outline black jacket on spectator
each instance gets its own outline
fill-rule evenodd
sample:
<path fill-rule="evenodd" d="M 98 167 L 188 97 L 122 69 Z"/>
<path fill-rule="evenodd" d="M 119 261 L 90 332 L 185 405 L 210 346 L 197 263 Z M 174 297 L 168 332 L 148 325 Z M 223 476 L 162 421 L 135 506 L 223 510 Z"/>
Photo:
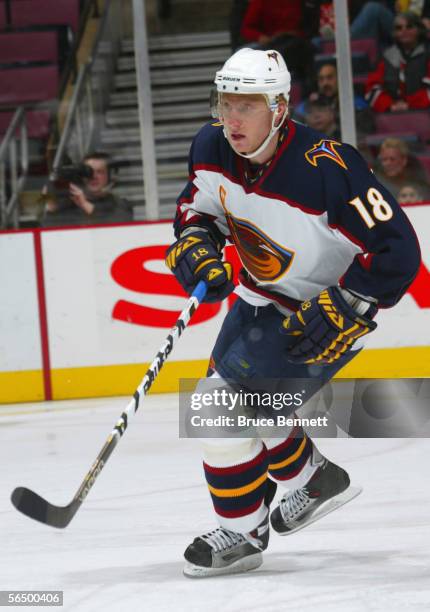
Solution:
<path fill-rule="evenodd" d="M 86 193 L 86 199 L 95 206 L 94 212 L 89 215 L 72 202 L 67 195 L 58 198 L 56 203 L 58 208 L 55 212 L 46 212 L 42 220 L 42 227 L 67 225 L 78 226 L 88 226 L 100 224 L 110 224 L 132 222 L 133 218 L 132 206 L 125 200 L 119 198 L 111 193 L 106 193 L 101 196 L 96 198 Z"/>
<path fill-rule="evenodd" d="M 407 101 L 410 109 L 422 109 L 430 107 L 430 46 L 425 43 L 420 43 L 410 54 L 404 55 L 398 45 L 393 45 L 386 50 L 375 71 L 368 75 L 366 86 L 366 99 L 375 112 L 388 112 L 393 100 L 402 99 Z"/>
<path fill-rule="evenodd" d="M 384 75 L 384 87 L 393 98 L 397 97 L 399 89 L 399 71 L 402 64 L 405 64 L 405 75 L 404 86 L 406 95 L 414 93 L 423 86 L 423 77 L 427 72 L 427 68 L 430 58 L 430 50 L 428 46 L 424 44 L 420 44 L 407 58 L 406 65 L 404 55 L 398 46 L 394 45 L 387 49 L 383 58 L 385 66 Z"/>

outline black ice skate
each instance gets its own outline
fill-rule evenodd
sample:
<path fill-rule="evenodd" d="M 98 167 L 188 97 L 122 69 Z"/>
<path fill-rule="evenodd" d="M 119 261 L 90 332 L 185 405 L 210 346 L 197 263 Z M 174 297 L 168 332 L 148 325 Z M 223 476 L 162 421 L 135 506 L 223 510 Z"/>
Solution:
<path fill-rule="evenodd" d="M 184 556 L 187 562 L 184 568 L 184 574 L 189 577 L 206 577 L 216 575 L 244 572 L 257 568 L 263 563 L 262 551 L 266 549 L 269 541 L 269 514 L 266 519 L 256 529 L 249 533 L 243 534 L 220 528 L 196 538 L 186 550 Z"/>
<path fill-rule="evenodd" d="M 346 471 L 321 456 L 321 464 L 307 483 L 301 488 L 292 491 L 283 496 L 278 505 L 271 514 L 270 519 L 273 529 L 281 535 L 286 535 L 296 532 L 350 501 L 360 494 L 362 489 L 358 487 L 350 487 L 350 480 Z"/>
<path fill-rule="evenodd" d="M 269 508 L 276 491 L 276 484 L 269 479 L 264 503 L 268 510 L 266 517 L 258 527 L 252 531 L 244 534 L 228 530 L 220 527 L 197 538 L 186 549 L 184 555 L 186 563 L 183 569 L 185 576 L 195 578 L 245 572 L 259 567 L 263 563 L 262 552 L 268 547 L 269 537 Z"/>

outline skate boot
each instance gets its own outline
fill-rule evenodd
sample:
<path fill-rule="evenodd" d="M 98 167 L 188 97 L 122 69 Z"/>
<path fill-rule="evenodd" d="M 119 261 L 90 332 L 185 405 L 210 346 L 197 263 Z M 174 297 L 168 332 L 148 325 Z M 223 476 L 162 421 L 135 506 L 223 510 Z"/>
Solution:
<path fill-rule="evenodd" d="M 248 533 L 239 533 L 221 527 L 196 538 L 186 549 L 184 555 L 186 562 L 183 572 L 185 576 L 193 578 L 206 577 L 244 572 L 255 569 L 263 563 L 262 552 L 267 548 L 269 540 L 269 508 L 276 491 L 276 484 L 268 479 L 268 487 L 264 503 L 267 508 L 267 515 L 257 528 Z"/>
<path fill-rule="evenodd" d="M 350 487 L 350 480 L 346 471 L 321 456 L 320 465 L 306 484 L 302 487 L 285 494 L 271 514 L 270 520 L 273 529 L 281 535 L 287 535 L 299 530 L 329 513 L 351 500 L 361 492 L 361 488 L 355 487 Z"/>
<path fill-rule="evenodd" d="M 184 554 L 186 562 L 183 573 L 188 577 L 205 577 L 217 575 L 245 572 L 259 567 L 263 561 L 261 553 L 267 548 L 269 537 L 269 513 L 266 518 L 256 529 L 249 533 L 243 534 L 220 528 L 214 530 L 194 539 L 193 543 L 189 545 Z"/>

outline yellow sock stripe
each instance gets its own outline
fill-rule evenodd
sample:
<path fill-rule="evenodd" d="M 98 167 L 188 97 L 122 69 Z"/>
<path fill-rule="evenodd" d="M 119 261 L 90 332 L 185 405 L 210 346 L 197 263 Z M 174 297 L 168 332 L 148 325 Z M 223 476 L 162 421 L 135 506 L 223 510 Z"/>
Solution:
<path fill-rule="evenodd" d="M 305 447 L 307 439 L 306 435 L 295 453 L 286 459 L 278 463 L 274 464 L 269 464 L 269 469 L 273 470 L 274 469 L 280 469 L 292 463 L 301 456 L 302 453 Z"/>
<path fill-rule="evenodd" d="M 267 473 L 265 473 L 250 484 L 234 489 L 218 489 L 208 484 L 209 491 L 213 494 L 218 497 L 236 497 L 244 495 L 253 491 L 259 487 L 267 478 Z"/>

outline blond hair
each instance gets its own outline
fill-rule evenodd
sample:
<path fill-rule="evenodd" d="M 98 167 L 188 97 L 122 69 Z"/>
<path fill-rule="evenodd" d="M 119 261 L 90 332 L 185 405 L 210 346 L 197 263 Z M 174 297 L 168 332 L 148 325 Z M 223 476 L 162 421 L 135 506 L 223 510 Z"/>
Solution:
<path fill-rule="evenodd" d="M 403 156 L 408 157 L 409 155 L 409 148 L 406 142 L 398 138 L 387 138 L 381 143 L 380 150 L 381 153 L 385 149 L 395 149 L 399 151 Z"/>

